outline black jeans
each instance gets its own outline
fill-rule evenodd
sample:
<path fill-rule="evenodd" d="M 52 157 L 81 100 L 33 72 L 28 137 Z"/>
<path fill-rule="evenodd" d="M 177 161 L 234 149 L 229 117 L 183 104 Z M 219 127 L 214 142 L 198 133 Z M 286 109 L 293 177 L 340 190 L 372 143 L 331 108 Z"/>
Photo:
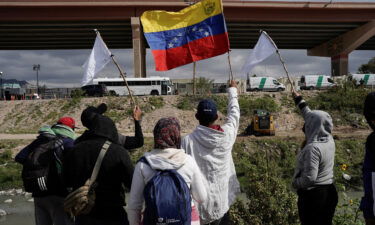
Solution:
<path fill-rule="evenodd" d="M 230 219 L 229 212 L 225 213 L 223 217 L 210 223 L 204 225 L 230 225 L 232 224 Z"/>
<path fill-rule="evenodd" d="M 330 184 L 331 185 L 320 185 L 310 190 L 298 190 L 298 203 L 299 217 L 302 225 L 332 225 L 332 220 L 338 200 L 338 197 L 336 189 L 334 185 Z"/>
<path fill-rule="evenodd" d="M 77 217 L 75 223 L 75 225 L 127 225 L 129 224 L 128 220 L 127 215 L 123 207 L 109 207 L 107 208 L 94 208 L 92 212 L 91 211 L 89 215 L 82 215 Z"/>

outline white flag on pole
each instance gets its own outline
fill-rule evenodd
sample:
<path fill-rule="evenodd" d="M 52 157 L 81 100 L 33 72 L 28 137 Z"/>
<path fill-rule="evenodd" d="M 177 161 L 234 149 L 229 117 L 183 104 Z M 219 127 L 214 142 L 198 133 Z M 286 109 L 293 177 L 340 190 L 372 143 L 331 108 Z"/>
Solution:
<path fill-rule="evenodd" d="M 99 73 L 111 59 L 111 53 L 104 42 L 99 33 L 98 31 L 97 34 L 95 41 L 94 46 L 90 55 L 82 67 L 83 67 L 85 71 L 82 80 L 81 84 L 82 86 L 86 85 L 92 81 L 97 73 Z"/>
<path fill-rule="evenodd" d="M 277 47 L 273 41 L 264 30 L 262 32 L 253 50 L 250 54 L 247 60 L 241 70 L 241 74 L 245 74 L 245 75 L 252 70 L 255 65 L 261 62 L 276 52 L 277 48 Z"/>

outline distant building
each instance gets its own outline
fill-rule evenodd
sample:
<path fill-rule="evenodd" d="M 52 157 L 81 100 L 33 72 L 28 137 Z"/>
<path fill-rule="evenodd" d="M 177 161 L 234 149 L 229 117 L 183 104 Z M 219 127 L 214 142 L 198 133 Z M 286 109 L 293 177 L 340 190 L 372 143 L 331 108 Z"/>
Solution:
<path fill-rule="evenodd" d="M 70 98 L 73 90 L 79 89 L 81 88 L 46 88 L 42 90 L 41 94 L 43 99 L 47 99 L 62 98 Z"/>
<path fill-rule="evenodd" d="M 13 82 L 15 83 L 2 83 L 0 87 L 0 97 L 3 101 L 4 99 L 8 100 L 20 100 L 25 98 L 26 91 L 24 87 L 23 89 L 18 82 Z"/>
<path fill-rule="evenodd" d="M 171 79 L 174 85 L 174 89 L 176 94 L 193 94 L 193 80 L 191 79 Z M 213 83 L 210 85 L 209 92 L 212 93 L 225 93 L 227 88 L 228 88 L 228 80 L 224 79 L 215 79 Z M 235 79 L 238 83 L 238 87 L 239 93 L 244 93 L 246 88 L 246 80 Z M 197 85 L 197 94 L 202 94 L 200 93 L 199 92 L 199 85 Z"/>
<path fill-rule="evenodd" d="M 172 82 L 174 86 L 174 94 L 193 94 L 193 83 L 192 79 L 171 79 Z"/>

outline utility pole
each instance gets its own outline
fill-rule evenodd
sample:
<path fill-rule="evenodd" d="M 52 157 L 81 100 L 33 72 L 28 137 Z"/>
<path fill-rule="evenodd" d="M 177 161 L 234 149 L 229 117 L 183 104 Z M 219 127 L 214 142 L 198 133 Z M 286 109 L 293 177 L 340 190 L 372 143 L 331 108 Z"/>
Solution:
<path fill-rule="evenodd" d="M 34 64 L 33 66 L 33 70 L 36 71 L 37 81 L 37 93 L 39 97 L 39 84 L 38 73 L 40 69 L 40 64 Z"/>

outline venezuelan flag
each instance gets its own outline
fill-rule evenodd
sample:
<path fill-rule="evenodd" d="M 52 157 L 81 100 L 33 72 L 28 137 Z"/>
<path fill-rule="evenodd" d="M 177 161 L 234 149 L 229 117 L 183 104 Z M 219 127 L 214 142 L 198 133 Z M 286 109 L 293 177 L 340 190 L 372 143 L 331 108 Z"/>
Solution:
<path fill-rule="evenodd" d="M 204 0 L 177 12 L 171 12 L 158 10 L 152 11 L 147 11 L 142 14 L 141 18 L 144 34 L 153 54 L 157 71 L 166 71 L 182 65 L 219 55 L 229 51 L 229 42 L 223 13 L 221 0 Z"/>

